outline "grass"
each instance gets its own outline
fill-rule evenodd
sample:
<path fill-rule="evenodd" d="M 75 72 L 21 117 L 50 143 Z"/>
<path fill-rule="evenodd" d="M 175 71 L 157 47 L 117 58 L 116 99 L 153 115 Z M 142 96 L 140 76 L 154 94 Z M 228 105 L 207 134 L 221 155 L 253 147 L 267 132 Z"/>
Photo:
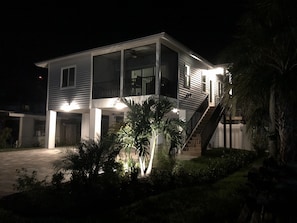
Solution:
<path fill-rule="evenodd" d="M 154 196 L 125 207 L 121 208 L 118 212 L 117 218 L 113 221 L 119 220 L 122 222 L 140 222 L 144 223 L 149 222 L 165 222 L 163 223 L 185 222 L 189 223 L 194 222 L 221 222 L 237 222 L 240 212 L 245 200 L 244 195 L 246 190 L 248 189 L 246 184 L 247 180 L 246 177 L 251 165 L 242 169 L 212 184 L 204 185 L 179 189 Z"/>
<path fill-rule="evenodd" d="M 204 184 L 167 191 L 157 195 L 148 197 L 119 208 L 109 210 L 102 207 L 107 204 L 100 200 L 94 201 L 98 204 L 92 208 L 90 201 L 82 202 L 82 208 L 85 204 L 85 210 L 79 210 L 73 207 L 74 203 L 71 202 L 71 197 L 64 194 L 60 196 L 53 196 L 48 190 L 45 194 L 42 190 L 26 193 L 15 194 L 1 201 L 12 208 L 0 208 L 0 222 L 10 223 L 11 222 L 30 223 L 49 222 L 61 223 L 72 222 L 90 222 L 94 223 L 99 222 L 144 222 L 171 222 L 169 223 L 180 222 L 186 223 L 195 222 L 236 222 L 244 201 L 244 195 L 247 188 L 247 174 L 252 165 L 258 165 L 262 160 L 258 161 L 245 167 L 214 183 Z M 212 150 L 208 155 L 210 156 L 201 157 L 195 160 L 187 162 L 190 168 L 201 168 L 207 164 L 210 159 L 221 159 L 222 155 L 222 150 Z M 47 213 L 54 213 L 54 209 L 61 210 L 65 210 L 65 215 L 50 215 Z M 29 204 L 31 200 L 36 205 Z M 12 211 L 18 209 L 18 212 Z M 71 213 L 72 209 L 75 213 Z"/>

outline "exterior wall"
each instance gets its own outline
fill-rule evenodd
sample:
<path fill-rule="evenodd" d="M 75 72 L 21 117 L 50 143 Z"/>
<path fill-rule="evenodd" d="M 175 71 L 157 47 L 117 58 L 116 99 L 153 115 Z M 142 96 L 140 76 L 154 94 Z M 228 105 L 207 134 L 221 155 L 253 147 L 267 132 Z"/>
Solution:
<path fill-rule="evenodd" d="M 35 127 L 35 121 L 37 120 L 46 122 L 45 121 L 45 116 L 24 115 L 23 114 L 19 115 L 19 131 L 18 138 L 16 143 L 16 147 L 39 147 L 39 146 L 43 147 L 44 145 L 45 136 L 44 134 L 44 130 L 43 130 L 39 128 L 38 130 L 42 130 L 43 131 L 38 131 Z"/>
<path fill-rule="evenodd" d="M 246 126 L 244 124 L 238 123 L 240 124 L 232 124 L 232 148 L 248 150 L 253 150 L 250 137 L 246 130 Z M 223 148 L 224 146 L 224 125 L 221 123 L 219 123 L 217 128 L 212 137 L 210 141 L 210 145 L 209 146 L 213 148 Z M 226 147 L 230 149 L 230 125 L 226 123 Z"/>
<path fill-rule="evenodd" d="M 20 135 L 18 135 L 22 138 L 20 140 L 19 138 L 20 146 L 24 147 L 33 146 L 34 143 L 36 143 L 36 140 L 32 140 L 34 137 L 34 119 L 31 117 L 22 117 L 21 119 L 20 117 L 21 126 L 23 126 L 23 128 L 20 128 Z"/>
<path fill-rule="evenodd" d="M 48 110 L 53 110 L 57 111 L 61 110 L 61 106 L 66 103 L 70 104 L 71 102 L 75 102 L 80 109 L 89 109 L 91 97 L 91 54 L 85 54 L 65 59 L 63 59 L 51 62 L 49 68 L 49 76 L 48 84 L 49 82 L 48 93 Z M 76 68 L 75 87 L 62 89 L 60 88 L 61 76 L 61 69 L 68 66 L 75 66 Z"/>
<path fill-rule="evenodd" d="M 207 95 L 206 93 L 202 91 L 201 78 L 202 72 L 206 67 L 200 62 L 184 53 L 180 53 L 179 62 L 179 82 L 178 84 L 179 92 L 178 96 L 179 100 L 179 108 L 187 111 L 186 117 L 186 121 L 190 119 L 192 115 Z M 184 81 L 185 76 L 184 73 L 185 65 L 189 65 L 190 67 L 190 88 L 185 88 L 184 85 Z"/>
<path fill-rule="evenodd" d="M 126 49 L 131 49 L 138 47 L 146 46 L 149 44 L 156 44 L 156 62 L 151 66 L 155 66 L 156 72 L 155 93 L 159 94 L 161 88 L 158 84 L 159 77 L 161 69 L 159 73 L 160 64 L 159 63 L 161 58 L 159 53 L 161 44 L 178 53 L 177 69 L 178 73 L 178 82 L 174 81 L 177 85 L 177 98 L 172 98 L 182 113 L 182 116 L 185 121 L 188 121 L 199 106 L 208 95 L 210 91 L 208 85 L 210 78 L 213 78 L 213 100 L 215 100 L 218 91 L 217 86 L 217 78 L 216 74 L 212 75 L 209 71 L 215 68 L 215 67 L 202 58 L 198 58 L 192 55 L 191 51 L 184 46 L 162 33 L 161 35 L 156 35 L 135 40 L 95 49 L 55 59 L 40 65 L 43 66 L 48 66 L 48 88 L 47 111 L 62 112 L 62 105 L 75 103 L 76 107 L 74 112 L 82 114 L 82 123 L 80 131 L 82 138 L 94 137 L 103 128 L 96 126 L 92 120 L 98 119 L 97 115 L 91 114 L 91 109 L 101 109 L 99 114 L 106 115 L 106 111 L 115 109 L 115 104 L 118 97 L 108 98 L 92 99 L 92 81 L 93 67 L 92 56 L 119 51 L 123 55 Z M 61 89 L 61 74 L 62 68 L 71 67 L 76 67 L 75 87 Z M 185 65 L 190 66 L 190 88 L 184 87 L 185 75 Z M 206 86 L 208 86 L 206 92 L 203 91 L 201 81 L 203 74 L 206 74 L 207 78 Z M 61 140 L 61 135 L 58 128 L 56 128 L 55 137 L 58 144 Z M 148 95 L 141 95 L 139 96 L 132 96 L 133 100 L 136 98 L 135 102 L 145 99 Z M 108 121 L 109 125 L 114 124 L 113 116 L 109 115 Z M 121 78 L 122 84 L 121 87 L 123 91 L 123 86 L 124 70 L 121 70 Z M 121 69 L 123 68 L 124 62 L 122 57 L 121 64 Z M 176 71 L 176 65 L 173 69 Z M 53 144 L 53 140 L 50 142 Z"/>

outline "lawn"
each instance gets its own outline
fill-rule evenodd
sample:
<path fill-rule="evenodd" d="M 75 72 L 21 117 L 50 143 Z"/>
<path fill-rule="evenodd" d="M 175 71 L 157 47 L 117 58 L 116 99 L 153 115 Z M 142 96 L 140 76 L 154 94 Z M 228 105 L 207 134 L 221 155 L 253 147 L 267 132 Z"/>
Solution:
<path fill-rule="evenodd" d="M 252 163 L 247 164 L 226 176 L 217 178 L 218 180 L 203 183 L 198 179 L 192 180 L 190 184 L 179 187 L 170 187 L 170 189 L 134 201 L 116 208 L 106 208 L 112 200 L 104 199 L 94 199 L 92 198 L 81 200 L 79 205 L 75 202 L 70 194 L 59 194 L 55 191 L 45 190 L 38 190 L 33 192 L 25 192 L 6 197 L 0 200 L 0 218 L 1 222 L 22 222 L 26 223 L 53 222 L 57 223 L 76 222 L 146 222 L 181 222 L 185 223 L 196 222 L 237 222 L 241 210 L 245 201 L 245 194 L 247 190 L 247 174 L 253 165 L 259 165 L 260 159 Z M 183 166 L 186 168 L 197 169 L 210 168 L 217 166 L 218 160 L 223 160 L 226 155 L 220 151 L 214 151 L 203 157 L 190 161 L 184 161 Z M 222 169 L 215 174 L 222 173 Z M 214 163 L 215 165 L 208 165 L 208 163 Z"/>

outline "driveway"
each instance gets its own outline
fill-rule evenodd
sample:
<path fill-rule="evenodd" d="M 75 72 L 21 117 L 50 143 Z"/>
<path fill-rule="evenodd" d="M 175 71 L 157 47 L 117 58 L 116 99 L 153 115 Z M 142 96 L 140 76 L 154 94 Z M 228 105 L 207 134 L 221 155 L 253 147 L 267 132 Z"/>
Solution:
<path fill-rule="evenodd" d="M 49 149 L 43 148 L 38 148 L 14 151 L 0 152 L 0 198 L 7 195 L 18 192 L 13 189 L 13 184 L 17 183 L 18 174 L 15 170 L 25 168 L 30 177 L 34 169 L 37 173 L 37 179 L 42 181 L 46 177 L 47 181 L 51 181 L 52 174 L 55 173 L 53 162 L 59 160 L 67 151 L 68 147 L 62 147 L 60 148 Z"/>

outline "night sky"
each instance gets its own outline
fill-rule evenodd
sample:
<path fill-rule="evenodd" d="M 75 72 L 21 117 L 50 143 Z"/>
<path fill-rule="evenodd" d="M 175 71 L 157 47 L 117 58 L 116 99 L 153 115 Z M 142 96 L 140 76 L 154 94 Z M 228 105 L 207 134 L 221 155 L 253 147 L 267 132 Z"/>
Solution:
<path fill-rule="evenodd" d="M 232 42 L 236 29 L 236 25 L 245 7 L 241 0 L 215 2 L 209 1 L 202 3 L 188 4 L 183 7 L 141 7 L 133 6 L 129 8 L 120 8 L 102 7 L 95 5 L 86 6 L 79 4 L 63 7 L 54 1 L 50 3 L 31 6 L 17 7 L 12 6 L 2 10 L 7 12 L 1 14 L 1 32 L 0 51 L 1 67 L 0 110 L 8 104 L 21 103 L 43 103 L 45 95 L 46 81 L 45 70 L 35 67 L 34 63 L 80 51 L 128 40 L 158 33 L 165 32 L 198 54 L 214 64 L 218 62 L 219 53 Z"/>

